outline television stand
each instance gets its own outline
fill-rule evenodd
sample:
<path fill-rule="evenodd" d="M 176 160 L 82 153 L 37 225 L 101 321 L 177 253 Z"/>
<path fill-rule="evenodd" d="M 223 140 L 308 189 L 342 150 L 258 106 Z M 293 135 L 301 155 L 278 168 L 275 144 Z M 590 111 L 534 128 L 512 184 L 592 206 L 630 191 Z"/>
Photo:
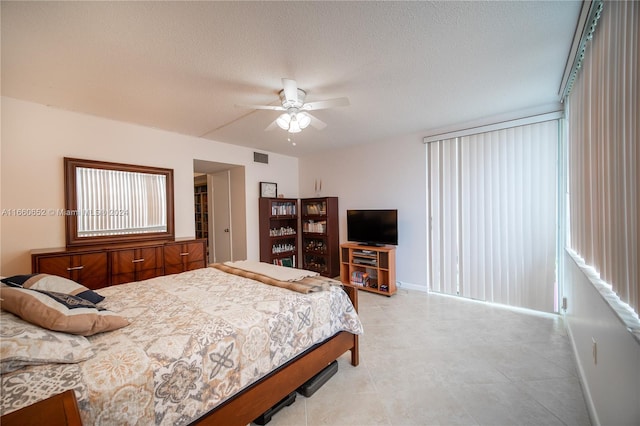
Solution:
<path fill-rule="evenodd" d="M 394 295 L 397 291 L 395 273 L 395 247 L 391 246 L 381 246 L 365 245 L 358 243 L 345 243 L 341 245 L 341 265 L 340 272 L 341 282 L 359 289 L 388 296 Z"/>

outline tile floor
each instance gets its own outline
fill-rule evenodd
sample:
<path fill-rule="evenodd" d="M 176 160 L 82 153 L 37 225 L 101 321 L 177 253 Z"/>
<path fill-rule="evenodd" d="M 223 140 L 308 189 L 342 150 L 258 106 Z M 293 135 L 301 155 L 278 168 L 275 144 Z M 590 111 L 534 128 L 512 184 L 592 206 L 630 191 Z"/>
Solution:
<path fill-rule="evenodd" d="M 389 298 L 366 292 L 359 292 L 359 312 L 366 333 L 360 338 L 360 365 L 354 368 L 349 363 L 349 355 L 343 355 L 339 360 L 339 371 L 309 399 L 298 394 L 295 403 L 274 415 L 268 426 L 359 425 L 591 425 L 580 385 L 570 344 L 561 317 L 523 312 L 447 296 L 404 290 Z"/>

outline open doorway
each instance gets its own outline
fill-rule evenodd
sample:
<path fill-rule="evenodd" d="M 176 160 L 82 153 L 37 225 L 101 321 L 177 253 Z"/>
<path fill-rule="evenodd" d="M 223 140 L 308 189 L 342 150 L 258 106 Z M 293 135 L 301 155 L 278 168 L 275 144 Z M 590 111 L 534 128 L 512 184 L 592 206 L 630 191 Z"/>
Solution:
<path fill-rule="evenodd" d="M 208 262 L 212 263 L 246 259 L 246 219 L 245 166 L 201 160 L 194 160 L 194 203 L 196 235 L 208 240 Z"/>

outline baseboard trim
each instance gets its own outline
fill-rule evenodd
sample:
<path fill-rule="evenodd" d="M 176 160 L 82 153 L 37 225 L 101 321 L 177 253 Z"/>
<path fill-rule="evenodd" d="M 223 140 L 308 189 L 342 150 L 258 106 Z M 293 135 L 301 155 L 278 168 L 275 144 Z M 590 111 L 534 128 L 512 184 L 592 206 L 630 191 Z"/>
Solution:
<path fill-rule="evenodd" d="M 397 281 L 396 286 L 397 284 L 397 288 L 402 289 L 419 291 L 424 293 L 428 293 L 429 291 L 427 287 L 425 286 L 413 284 L 405 282 Z"/>

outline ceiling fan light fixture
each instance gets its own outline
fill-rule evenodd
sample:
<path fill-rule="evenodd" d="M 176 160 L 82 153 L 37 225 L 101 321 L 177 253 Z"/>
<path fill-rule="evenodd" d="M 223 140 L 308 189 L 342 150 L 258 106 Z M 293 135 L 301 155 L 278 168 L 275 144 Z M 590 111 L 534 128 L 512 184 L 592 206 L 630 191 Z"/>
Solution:
<path fill-rule="evenodd" d="M 296 120 L 298 124 L 301 129 L 306 129 L 304 128 L 308 127 L 311 122 L 311 118 L 305 113 L 301 112 L 303 113 L 298 113 L 296 116 Z"/>
<path fill-rule="evenodd" d="M 289 125 L 291 121 L 291 116 L 287 113 L 285 113 L 280 115 L 276 121 L 276 123 L 280 128 L 284 130 L 288 130 L 290 126 Z"/>
<path fill-rule="evenodd" d="M 291 133 L 298 133 L 302 130 L 295 115 L 291 117 L 291 121 L 288 130 Z"/>

